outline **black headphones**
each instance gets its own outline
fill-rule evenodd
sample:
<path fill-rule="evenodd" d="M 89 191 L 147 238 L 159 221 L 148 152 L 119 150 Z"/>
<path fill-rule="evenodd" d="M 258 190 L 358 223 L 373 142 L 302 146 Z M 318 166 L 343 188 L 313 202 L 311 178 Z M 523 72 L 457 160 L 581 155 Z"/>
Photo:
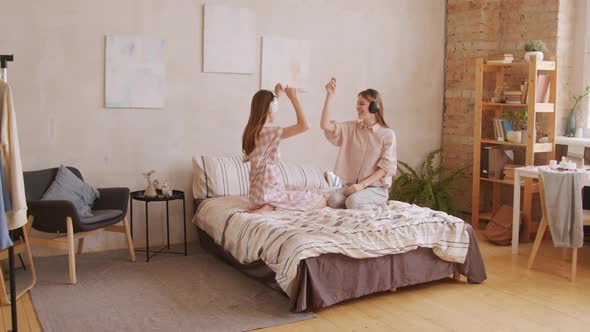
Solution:
<path fill-rule="evenodd" d="M 373 89 L 368 89 L 366 90 L 370 93 L 373 100 L 370 103 L 368 108 L 370 113 L 378 113 L 380 110 L 380 108 L 376 101 L 377 101 L 377 91 Z"/>

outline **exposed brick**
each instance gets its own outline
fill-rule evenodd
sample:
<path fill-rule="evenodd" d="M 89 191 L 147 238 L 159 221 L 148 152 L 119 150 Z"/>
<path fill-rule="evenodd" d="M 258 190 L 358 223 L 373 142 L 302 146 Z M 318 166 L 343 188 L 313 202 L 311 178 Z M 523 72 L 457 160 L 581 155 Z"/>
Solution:
<path fill-rule="evenodd" d="M 560 6 L 568 6 L 557 0 L 449 0 L 447 10 L 447 61 L 445 65 L 446 76 L 445 83 L 445 107 L 443 117 L 442 158 L 443 166 L 454 169 L 473 164 L 473 122 L 474 58 L 486 56 L 491 53 L 504 52 L 512 53 L 519 59 L 524 55 L 524 42 L 530 39 L 541 39 L 545 41 L 549 49 L 545 54 L 547 58 L 558 53 L 558 21 Z M 471 211 L 471 177 L 467 175 L 464 179 L 464 196 L 457 200 L 462 210 Z M 491 95 L 495 81 L 492 75 L 484 76 L 484 94 Z M 520 81 L 526 79 L 526 75 L 515 72 L 508 75 L 506 80 Z M 484 134 L 492 132 L 488 125 L 483 127 Z M 565 39 L 561 46 L 562 50 L 566 44 Z M 572 38 L 566 35 L 562 39 Z M 560 57 L 560 66 L 563 61 Z"/>

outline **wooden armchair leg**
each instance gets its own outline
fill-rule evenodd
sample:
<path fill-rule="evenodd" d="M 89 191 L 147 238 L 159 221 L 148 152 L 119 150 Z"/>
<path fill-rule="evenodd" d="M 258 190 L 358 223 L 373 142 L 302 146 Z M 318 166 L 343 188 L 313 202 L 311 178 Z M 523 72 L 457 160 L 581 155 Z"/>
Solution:
<path fill-rule="evenodd" d="M 28 224 L 25 227 L 23 234 L 25 244 L 27 253 L 27 257 L 29 265 L 31 272 L 32 282 L 31 280 L 30 288 L 27 289 L 27 291 L 33 287 L 36 283 L 36 271 L 33 260 L 29 239 L 30 232 L 32 227 L 33 217 L 31 216 L 30 215 Z"/>
<path fill-rule="evenodd" d="M 77 254 L 79 254 L 79 255 L 83 253 L 84 239 L 85 238 L 80 238 L 78 241 Z"/>
<path fill-rule="evenodd" d="M 129 223 L 127 218 L 126 216 L 123 220 L 128 247 L 130 259 L 133 263 L 137 260 L 136 259 L 133 242 L 131 236 Z"/>
<path fill-rule="evenodd" d="M 67 217 L 66 221 L 67 229 L 68 256 L 69 258 L 69 275 L 71 284 L 77 284 L 76 276 L 75 255 L 76 254 L 75 249 L 75 243 L 73 223 L 71 217 Z"/>

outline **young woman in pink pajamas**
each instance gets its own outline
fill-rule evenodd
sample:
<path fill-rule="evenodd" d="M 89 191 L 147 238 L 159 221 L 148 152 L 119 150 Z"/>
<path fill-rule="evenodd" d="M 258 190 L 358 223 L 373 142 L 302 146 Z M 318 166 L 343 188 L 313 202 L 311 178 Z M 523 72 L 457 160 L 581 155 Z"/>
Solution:
<path fill-rule="evenodd" d="M 326 201 L 321 191 L 291 187 L 286 187 L 283 182 L 278 168 L 279 158 L 279 144 L 281 139 L 289 138 L 309 130 L 309 124 L 299 102 L 295 88 L 284 88 L 278 83 L 275 88 L 275 94 L 267 90 L 260 90 L 252 98 L 250 115 L 249 120 L 244 130 L 242 141 L 242 148 L 244 155 L 244 162 L 250 161 L 250 190 L 249 194 L 250 204 L 250 212 L 258 212 L 278 210 L 306 210 L 325 207 Z M 278 108 L 278 98 L 284 91 L 294 107 L 297 118 L 297 124 L 284 128 L 274 125 L 274 118 Z"/>

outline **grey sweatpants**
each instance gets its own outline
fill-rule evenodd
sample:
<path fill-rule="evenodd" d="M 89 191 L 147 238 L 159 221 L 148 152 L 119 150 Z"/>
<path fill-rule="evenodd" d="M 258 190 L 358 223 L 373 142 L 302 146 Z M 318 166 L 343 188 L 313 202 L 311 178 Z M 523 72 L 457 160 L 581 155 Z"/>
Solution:
<path fill-rule="evenodd" d="M 327 205 L 332 208 L 364 209 L 368 209 L 378 205 L 384 204 L 388 199 L 389 194 L 387 188 L 379 187 L 368 187 L 347 197 L 343 193 L 344 188 L 340 188 L 330 195 L 327 202 Z"/>

